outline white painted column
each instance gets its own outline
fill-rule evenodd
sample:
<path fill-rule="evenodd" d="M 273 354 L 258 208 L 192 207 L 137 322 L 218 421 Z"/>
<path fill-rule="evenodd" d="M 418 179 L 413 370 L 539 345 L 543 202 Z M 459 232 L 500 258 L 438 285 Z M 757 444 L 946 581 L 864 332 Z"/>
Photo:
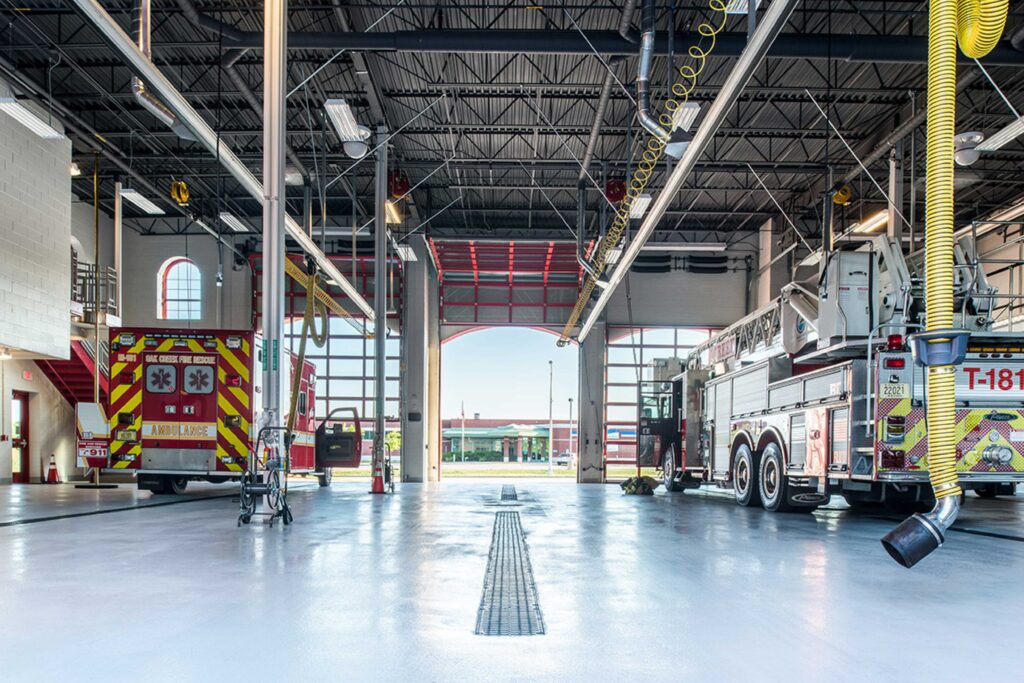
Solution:
<path fill-rule="evenodd" d="M 424 238 L 418 236 L 408 240 L 417 260 L 404 263 L 404 315 L 402 339 L 403 350 L 401 379 L 403 404 L 402 409 L 402 463 L 401 476 L 403 482 L 423 482 L 429 480 L 428 445 L 430 426 L 436 419 L 430 409 L 429 380 L 429 343 L 431 282 L 437 279 Z"/>
<path fill-rule="evenodd" d="M 606 431 L 605 426 L 605 391 L 604 386 L 606 355 L 606 324 L 602 322 L 595 325 L 592 332 L 580 346 L 578 354 L 579 360 L 578 463 L 579 467 L 577 477 L 578 483 L 603 483 L 605 479 L 604 464 Z"/>

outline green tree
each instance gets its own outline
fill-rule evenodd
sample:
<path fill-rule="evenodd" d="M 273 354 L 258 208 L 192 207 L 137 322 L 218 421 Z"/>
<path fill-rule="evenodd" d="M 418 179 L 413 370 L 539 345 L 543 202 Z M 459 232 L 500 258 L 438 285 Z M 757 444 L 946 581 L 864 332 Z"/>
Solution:
<path fill-rule="evenodd" d="M 395 430 L 386 432 L 384 441 L 387 448 L 392 454 L 396 453 L 400 450 L 402 443 L 402 435 L 400 431 Z"/>

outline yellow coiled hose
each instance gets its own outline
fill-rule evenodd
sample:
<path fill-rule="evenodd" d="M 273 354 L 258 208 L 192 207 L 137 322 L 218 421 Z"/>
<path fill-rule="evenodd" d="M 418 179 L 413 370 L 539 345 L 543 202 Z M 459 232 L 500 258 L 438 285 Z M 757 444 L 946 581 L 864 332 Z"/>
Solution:
<path fill-rule="evenodd" d="M 1003 32 L 1008 8 L 1008 0 L 930 0 L 927 109 L 926 243 L 925 274 L 927 326 L 929 330 L 949 329 L 953 327 L 954 159 L 957 42 L 967 56 L 977 59 L 987 55 L 997 44 Z M 937 499 L 961 495 L 956 469 L 955 404 L 955 370 L 953 366 L 933 366 L 928 368 L 926 382 L 928 402 L 927 414 L 930 481 Z"/>

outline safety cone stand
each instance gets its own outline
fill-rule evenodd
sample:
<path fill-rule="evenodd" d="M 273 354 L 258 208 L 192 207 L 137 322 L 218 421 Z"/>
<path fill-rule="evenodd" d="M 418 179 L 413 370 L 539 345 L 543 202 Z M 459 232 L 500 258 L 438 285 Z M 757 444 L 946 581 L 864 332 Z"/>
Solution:
<path fill-rule="evenodd" d="M 374 461 L 371 487 L 370 494 L 384 494 L 385 490 L 383 470 L 383 464 L 379 459 L 375 458 Z"/>
<path fill-rule="evenodd" d="M 46 484 L 60 484 L 59 473 L 55 461 L 55 456 L 51 454 L 47 471 L 46 480 Z"/>

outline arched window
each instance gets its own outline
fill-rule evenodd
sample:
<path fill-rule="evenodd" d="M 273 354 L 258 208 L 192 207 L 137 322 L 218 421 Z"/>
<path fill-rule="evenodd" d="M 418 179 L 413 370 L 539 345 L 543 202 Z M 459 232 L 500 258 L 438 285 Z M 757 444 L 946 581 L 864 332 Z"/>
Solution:
<path fill-rule="evenodd" d="M 198 267 L 189 259 L 182 257 L 173 257 L 164 262 L 158 273 L 158 318 L 166 320 L 200 320 L 202 315 L 201 306 L 201 276 Z"/>

